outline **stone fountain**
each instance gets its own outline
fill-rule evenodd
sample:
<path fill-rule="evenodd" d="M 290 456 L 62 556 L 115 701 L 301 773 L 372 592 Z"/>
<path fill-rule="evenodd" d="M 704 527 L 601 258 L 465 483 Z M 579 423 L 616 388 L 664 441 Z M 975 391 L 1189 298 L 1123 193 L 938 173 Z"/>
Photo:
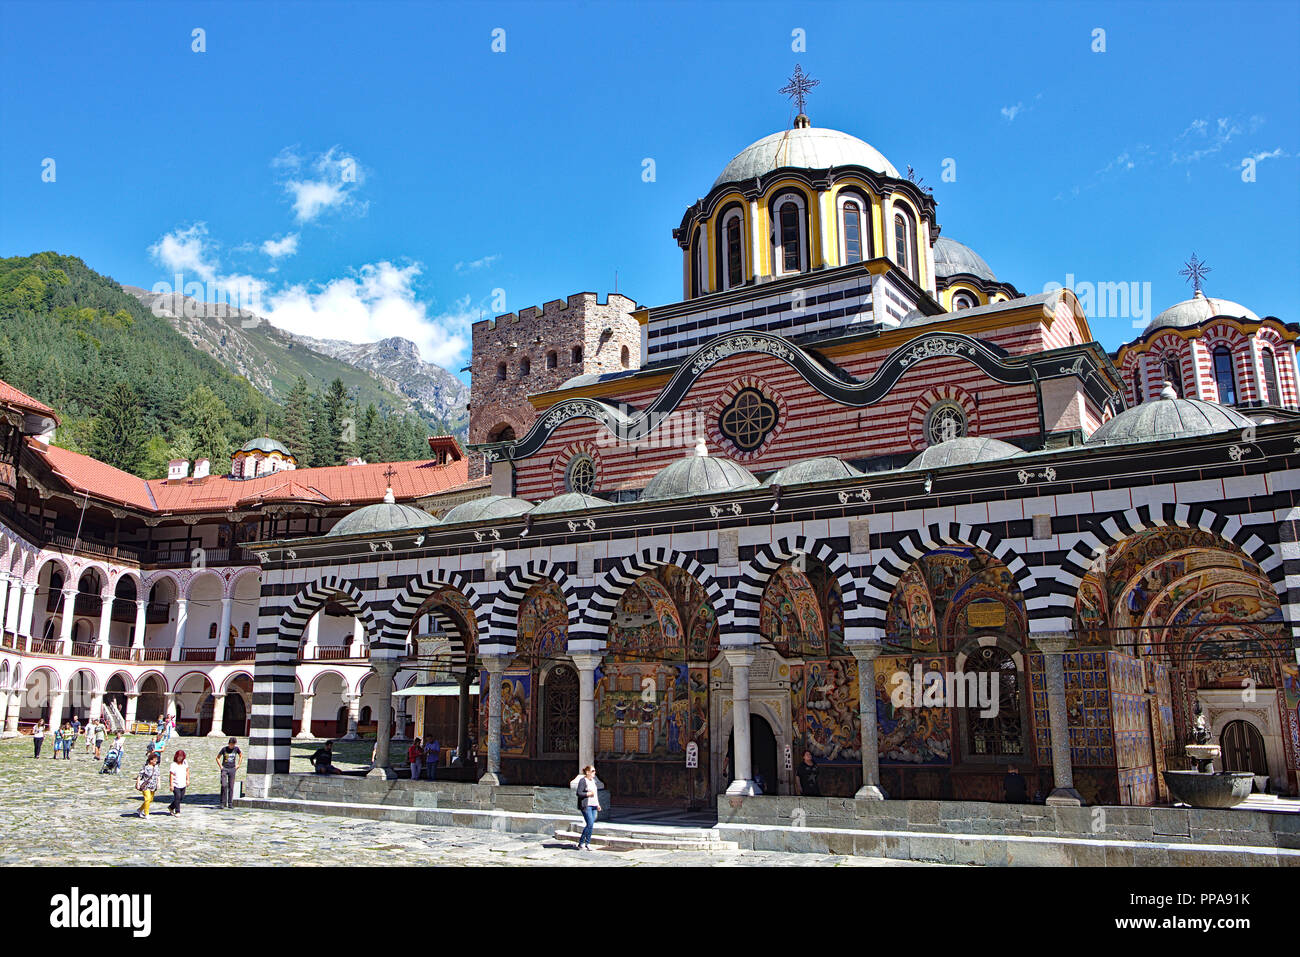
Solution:
<path fill-rule="evenodd" d="M 1213 761 L 1221 755 L 1221 747 L 1213 743 L 1199 699 L 1195 705 L 1194 742 L 1185 746 L 1185 752 L 1196 764 L 1196 770 L 1164 772 L 1164 779 L 1175 801 L 1197 808 L 1229 808 L 1241 803 L 1251 793 L 1254 777 L 1250 772 L 1213 772 Z"/>

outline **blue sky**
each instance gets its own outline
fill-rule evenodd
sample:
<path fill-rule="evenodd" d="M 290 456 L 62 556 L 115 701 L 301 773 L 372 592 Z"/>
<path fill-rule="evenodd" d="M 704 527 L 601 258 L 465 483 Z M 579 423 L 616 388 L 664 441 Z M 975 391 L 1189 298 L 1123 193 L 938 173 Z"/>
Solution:
<path fill-rule="evenodd" d="M 427 358 L 457 371 L 468 359 L 468 322 L 585 290 L 619 290 L 647 305 L 680 299 L 681 255 L 669 232 L 734 153 L 790 123 L 792 109 L 778 91 L 797 61 L 820 82 L 807 107 L 813 122 L 859 135 L 934 188 L 944 234 L 975 247 L 999 275 L 1031 295 L 1053 281 L 1150 283 L 1149 315 L 1191 294 L 1178 270 L 1193 251 L 1212 266 L 1205 290 L 1291 322 L 1300 275 L 1300 71 L 1293 44 L 1300 33 L 1300 4 L 824 3 L 256 4 L 8 2 L 0 42 L 3 136 L 0 140 L 0 255 L 59 250 L 124 283 L 150 287 L 175 275 L 260 292 L 263 310 L 292 331 L 364 341 L 392 334 L 415 339 Z M 1095 318 L 1093 332 L 1111 350 L 1134 335 L 1134 316 Z M 505 52 L 491 50 L 497 28 L 505 30 Z M 654 159 L 655 181 L 642 180 L 644 159 Z M 794 30 L 805 31 L 806 50 L 792 50 Z M 205 52 L 193 52 L 195 28 L 204 30 Z M 1254 182 L 1242 181 L 1244 159 L 1253 160 Z"/>

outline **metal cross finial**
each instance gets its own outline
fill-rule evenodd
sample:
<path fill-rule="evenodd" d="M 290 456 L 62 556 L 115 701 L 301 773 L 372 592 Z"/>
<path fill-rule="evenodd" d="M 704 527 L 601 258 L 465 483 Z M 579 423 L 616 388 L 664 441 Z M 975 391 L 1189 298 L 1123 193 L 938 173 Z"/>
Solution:
<path fill-rule="evenodd" d="M 803 73 L 800 64 L 796 64 L 795 70 L 787 85 L 778 91 L 795 100 L 799 114 L 803 114 L 805 110 L 805 103 L 806 95 L 815 87 L 820 84 L 819 80 L 813 79 Z"/>
<path fill-rule="evenodd" d="M 1204 261 L 1199 260 L 1194 253 L 1190 260 L 1185 264 L 1185 268 L 1178 273 L 1193 283 L 1195 293 L 1200 293 L 1202 281 L 1205 275 L 1212 270 Z"/>
<path fill-rule="evenodd" d="M 391 486 L 393 477 L 398 474 L 391 464 L 384 473 L 382 473 L 387 480 L 389 485 Z"/>

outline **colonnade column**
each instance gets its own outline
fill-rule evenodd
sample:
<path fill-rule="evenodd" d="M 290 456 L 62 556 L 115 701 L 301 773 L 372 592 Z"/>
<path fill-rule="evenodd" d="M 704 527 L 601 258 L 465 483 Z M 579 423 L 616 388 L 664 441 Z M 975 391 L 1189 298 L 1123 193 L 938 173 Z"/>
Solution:
<path fill-rule="evenodd" d="M 19 629 L 20 613 L 24 591 L 22 581 L 17 578 L 10 578 L 8 586 L 8 602 L 6 608 L 4 629 L 16 635 Z"/>
<path fill-rule="evenodd" d="M 359 740 L 358 730 L 361 695 L 357 694 L 343 695 L 348 711 L 348 725 L 347 732 L 340 740 Z"/>
<path fill-rule="evenodd" d="M 19 735 L 18 726 L 22 700 L 24 696 L 24 688 L 12 688 L 9 697 L 6 712 L 4 716 L 3 731 L 0 736 L 5 737 L 13 737 Z"/>
<path fill-rule="evenodd" d="M 749 669 L 754 659 L 754 653 L 749 646 L 723 648 L 724 654 L 732 670 L 734 757 L 733 780 L 726 790 L 727 795 L 740 796 L 751 796 L 757 793 L 753 780 L 752 765 L 749 689 Z"/>
<path fill-rule="evenodd" d="M 317 652 L 320 620 L 320 613 L 318 612 L 310 618 L 305 631 L 306 636 L 301 659 L 306 660 L 314 658 Z"/>
<path fill-rule="evenodd" d="M 107 590 L 101 594 L 101 609 L 97 639 L 99 658 L 109 658 L 109 633 L 111 625 L 111 615 L 115 596 L 113 591 Z"/>
<path fill-rule="evenodd" d="M 62 593 L 62 603 L 60 629 L 60 653 L 64 655 L 70 655 L 72 651 L 72 633 L 75 620 L 75 601 L 77 593 L 75 589 L 64 589 Z"/>
<path fill-rule="evenodd" d="M 177 617 L 175 634 L 171 654 L 171 661 L 181 661 L 188 619 L 188 603 L 186 598 L 178 598 L 176 603 L 177 607 Z"/>
<path fill-rule="evenodd" d="M 594 672 L 604 658 L 602 654 L 589 652 L 579 652 L 570 655 L 578 671 L 579 679 L 579 711 L 578 766 L 579 770 L 594 763 L 595 739 Z"/>
<path fill-rule="evenodd" d="M 123 717 L 126 725 L 126 732 L 130 733 L 133 725 L 137 722 L 138 703 L 139 695 L 137 692 L 128 692 L 126 695 L 126 709 Z"/>
<path fill-rule="evenodd" d="M 295 737 L 299 739 L 309 740 L 314 738 L 311 729 L 314 693 L 303 693 L 300 695 L 302 702 L 300 730 Z"/>
<path fill-rule="evenodd" d="M 489 700 L 487 738 L 486 750 L 487 754 L 487 769 L 477 783 L 485 785 L 500 785 L 500 748 L 502 705 L 501 676 L 510 657 L 505 654 L 488 654 L 480 653 L 480 659 L 488 674 L 489 687 L 488 692 Z"/>
<path fill-rule="evenodd" d="M 374 768 L 383 770 L 386 777 L 393 776 L 389 751 L 392 737 L 390 727 L 393 696 L 393 680 L 398 669 L 398 661 L 386 659 L 372 661 L 372 668 L 380 684 L 379 699 L 376 711 L 376 747 Z"/>
<path fill-rule="evenodd" d="M 409 698 L 405 696 L 396 697 L 394 705 L 395 715 L 393 741 L 405 741 L 409 740 L 405 730 L 408 719 L 407 710 Z"/>
<path fill-rule="evenodd" d="M 49 723 L 52 728 L 56 728 L 60 726 L 65 703 L 65 692 L 61 690 L 57 691 L 52 691 L 50 695 L 49 712 Z"/>
<path fill-rule="evenodd" d="M 1045 801 L 1049 806 L 1080 806 L 1085 802 L 1074 787 L 1073 780 L 1064 677 L 1064 655 L 1071 639 L 1068 633 L 1052 633 L 1034 636 L 1033 641 L 1043 653 L 1047 688 L 1049 720 L 1053 765 L 1054 788 Z"/>
<path fill-rule="evenodd" d="M 365 657 L 366 647 L 366 643 L 364 626 L 360 618 L 354 618 L 354 626 L 353 633 L 350 645 L 350 657 L 354 658 Z"/>
<path fill-rule="evenodd" d="M 146 617 L 148 602 L 146 597 L 136 600 L 136 613 L 132 644 L 132 650 L 142 650 L 145 645 L 145 637 Z"/>
<path fill-rule="evenodd" d="M 224 661 L 229 644 L 229 634 L 231 627 L 233 597 L 222 597 L 221 605 L 220 623 L 218 629 L 218 640 L 215 659 L 218 662 Z"/>
<path fill-rule="evenodd" d="M 222 726 L 224 719 L 224 706 L 226 693 L 218 693 L 213 695 L 212 725 L 206 736 L 210 738 L 218 738 L 223 737 Z"/>
<path fill-rule="evenodd" d="M 877 642 L 850 643 L 849 647 L 858 664 L 859 711 L 860 717 L 863 785 L 855 794 L 857 800 L 884 800 L 885 796 L 879 785 L 879 763 L 878 736 L 875 689 L 874 661 L 881 654 L 882 646 Z M 801 760 L 801 756 L 797 756 L 796 761 Z"/>
<path fill-rule="evenodd" d="M 471 671 L 467 668 L 459 677 L 458 715 L 457 724 L 457 759 L 454 765 L 462 767 L 473 762 L 473 758 L 470 753 L 469 736 L 469 725 L 470 703 L 469 689 L 472 681 Z"/>
<path fill-rule="evenodd" d="M 17 694 L 8 688 L 0 689 L 0 701 L 3 705 L 0 709 L 0 737 L 11 737 L 7 730 L 8 716 L 13 701 Z"/>
<path fill-rule="evenodd" d="M 89 720 L 94 721 L 102 718 L 103 708 L 103 701 L 104 695 L 102 691 L 97 690 L 92 693 L 89 711 Z"/>
<path fill-rule="evenodd" d="M 38 587 L 35 583 L 24 586 L 24 598 L 20 618 L 19 633 L 29 640 L 26 644 L 26 648 L 29 652 Z"/>

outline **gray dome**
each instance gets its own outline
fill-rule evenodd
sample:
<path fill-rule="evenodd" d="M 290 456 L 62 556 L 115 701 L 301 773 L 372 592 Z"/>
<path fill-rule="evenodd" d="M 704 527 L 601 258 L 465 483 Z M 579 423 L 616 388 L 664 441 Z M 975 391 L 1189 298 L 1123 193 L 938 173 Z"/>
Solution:
<path fill-rule="evenodd" d="M 642 494 L 642 501 L 684 498 L 759 487 L 758 479 L 744 467 L 728 459 L 697 452 L 672 463 L 654 475 L 647 484 Z"/>
<path fill-rule="evenodd" d="M 1230 431 L 1238 431 L 1251 426 L 1252 421 L 1229 407 L 1194 399 L 1176 398 L 1171 387 L 1166 387 L 1161 398 L 1144 402 L 1117 415 L 1100 426 L 1087 441 L 1086 445 L 1117 445 L 1157 441 Z"/>
<path fill-rule="evenodd" d="M 1196 326 L 1207 320 L 1220 315 L 1259 321 L 1258 315 L 1241 304 L 1229 300 L 1207 297 L 1199 291 L 1194 297 L 1170 307 L 1159 314 L 1150 322 L 1144 331 L 1143 335 L 1160 328 L 1186 328 Z"/>
<path fill-rule="evenodd" d="M 531 509 L 530 515 L 539 515 L 588 510 L 596 508 L 610 507 L 611 503 L 605 500 L 581 493 L 575 492 L 561 494 L 546 500 Z"/>
<path fill-rule="evenodd" d="M 412 506 L 384 502 L 359 508 L 345 516 L 328 532 L 326 537 L 343 536 L 362 534 L 379 535 L 432 527 L 439 524 L 438 520 L 430 514 Z"/>
<path fill-rule="evenodd" d="M 729 162 L 715 182 L 714 187 L 726 183 L 750 180 L 779 168 L 788 167 L 811 169 L 823 169 L 839 166 L 856 165 L 898 179 L 898 170 L 876 149 L 861 139 L 833 129 L 806 127 L 777 132 L 754 142 L 739 153 Z"/>
<path fill-rule="evenodd" d="M 905 470 L 937 469 L 973 463 L 1000 460 L 1022 454 L 1022 449 L 994 438 L 968 437 L 954 439 L 931 446 L 923 451 L 905 466 Z"/>
<path fill-rule="evenodd" d="M 936 277 L 943 278 L 961 273 L 971 274 L 991 282 L 997 282 L 996 276 L 986 262 L 971 248 L 959 242 L 941 236 L 935 242 L 933 247 Z"/>
<path fill-rule="evenodd" d="M 826 456 L 807 460 L 789 465 L 777 471 L 764 482 L 765 486 L 785 486 L 836 480 L 863 476 L 862 472 L 833 456 Z"/>
<path fill-rule="evenodd" d="M 441 521 L 443 525 L 481 521 L 517 516 L 532 509 L 534 504 L 522 499 L 496 495 L 490 495 L 454 506 Z"/>
<path fill-rule="evenodd" d="M 291 452 L 281 443 L 268 437 L 258 437 L 250 440 L 240 447 L 239 452 L 259 451 L 265 453 L 277 452 L 285 456 L 293 457 Z"/>

